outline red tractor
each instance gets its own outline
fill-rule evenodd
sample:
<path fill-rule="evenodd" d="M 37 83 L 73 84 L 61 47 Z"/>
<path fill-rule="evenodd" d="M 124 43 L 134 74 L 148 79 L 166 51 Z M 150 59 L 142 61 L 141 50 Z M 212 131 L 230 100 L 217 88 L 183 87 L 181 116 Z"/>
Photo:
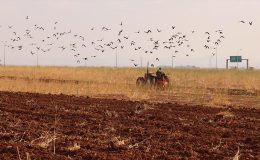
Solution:
<path fill-rule="evenodd" d="M 139 86 L 144 86 L 148 84 L 151 86 L 157 87 L 160 88 L 164 88 L 169 85 L 169 80 L 168 76 L 164 73 L 163 72 L 159 74 L 149 73 L 148 67 L 147 66 L 147 71 L 144 76 L 145 77 L 138 77 L 136 81 L 136 85 Z"/>

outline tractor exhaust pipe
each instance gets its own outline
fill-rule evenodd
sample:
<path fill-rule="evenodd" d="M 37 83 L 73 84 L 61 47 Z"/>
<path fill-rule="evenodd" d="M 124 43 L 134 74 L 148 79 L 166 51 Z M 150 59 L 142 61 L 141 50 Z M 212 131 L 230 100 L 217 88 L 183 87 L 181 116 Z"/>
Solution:
<path fill-rule="evenodd" d="M 147 62 L 147 76 L 149 73 L 149 69 L 148 71 L 149 66 L 149 62 Z"/>

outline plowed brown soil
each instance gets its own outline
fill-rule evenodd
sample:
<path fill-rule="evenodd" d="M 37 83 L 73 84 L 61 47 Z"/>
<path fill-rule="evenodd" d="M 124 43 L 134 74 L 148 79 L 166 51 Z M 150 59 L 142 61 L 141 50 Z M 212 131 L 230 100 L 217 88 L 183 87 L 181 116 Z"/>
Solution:
<path fill-rule="evenodd" d="M 174 103 L 166 103 L 144 102 L 98 98 L 80 97 L 61 95 L 51 95 L 23 93 L 0 92 L 0 160 L 19 159 L 19 154 L 21 159 L 29 158 L 34 159 L 135 159 L 218 159 L 231 159 L 237 153 L 238 147 L 240 152 L 240 159 L 260 159 L 260 109 L 256 109 L 249 106 L 242 108 L 224 107 L 226 108 L 214 108 L 203 106 L 195 106 L 181 105 Z"/>

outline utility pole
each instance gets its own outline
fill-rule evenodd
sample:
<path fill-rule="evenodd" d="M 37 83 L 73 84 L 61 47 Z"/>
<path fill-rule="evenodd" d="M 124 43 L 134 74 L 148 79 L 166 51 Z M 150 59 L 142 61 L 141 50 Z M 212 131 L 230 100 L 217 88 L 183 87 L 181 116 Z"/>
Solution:
<path fill-rule="evenodd" d="M 38 51 L 36 57 L 37 55 L 37 68 L 39 65 L 39 59 L 38 55 L 39 57 L 38 53 L 39 55 Z"/>
<path fill-rule="evenodd" d="M 5 53 L 6 49 L 5 51 L 6 43 L 5 41 L 4 43 L 4 68 L 6 64 L 5 63 L 6 63 L 5 60 Z"/>
<path fill-rule="evenodd" d="M 215 50 L 216 54 L 215 52 L 216 58 L 216 69 L 218 69 L 218 53 L 216 52 L 218 52 L 217 48 L 218 46 L 216 44 Z"/>
<path fill-rule="evenodd" d="M 118 65 L 117 58 L 117 46 L 116 48 L 116 69 Z"/>
<path fill-rule="evenodd" d="M 172 69 L 173 67 L 173 54 L 171 57 L 172 65 Z"/>

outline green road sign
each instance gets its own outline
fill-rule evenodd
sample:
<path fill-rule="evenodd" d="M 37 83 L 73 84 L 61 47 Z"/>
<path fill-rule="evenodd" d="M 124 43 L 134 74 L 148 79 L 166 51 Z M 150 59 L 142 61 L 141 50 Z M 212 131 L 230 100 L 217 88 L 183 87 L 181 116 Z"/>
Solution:
<path fill-rule="evenodd" d="M 230 56 L 230 62 L 242 62 L 242 56 Z"/>

